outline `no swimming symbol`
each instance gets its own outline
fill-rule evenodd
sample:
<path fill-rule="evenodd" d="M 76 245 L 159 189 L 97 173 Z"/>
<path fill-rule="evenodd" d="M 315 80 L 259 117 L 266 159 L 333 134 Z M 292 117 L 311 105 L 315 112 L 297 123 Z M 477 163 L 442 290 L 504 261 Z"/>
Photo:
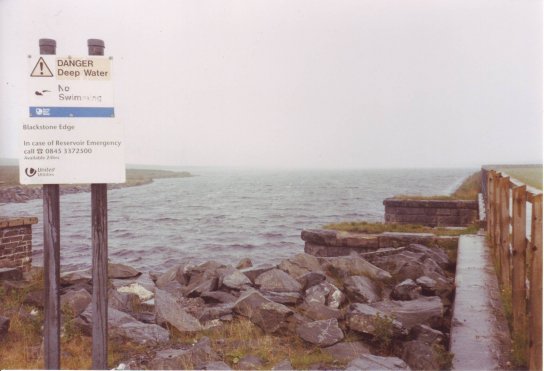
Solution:
<path fill-rule="evenodd" d="M 42 57 L 41 56 L 32 71 L 30 76 L 33 77 L 53 77 L 53 74 L 47 65 Z"/>

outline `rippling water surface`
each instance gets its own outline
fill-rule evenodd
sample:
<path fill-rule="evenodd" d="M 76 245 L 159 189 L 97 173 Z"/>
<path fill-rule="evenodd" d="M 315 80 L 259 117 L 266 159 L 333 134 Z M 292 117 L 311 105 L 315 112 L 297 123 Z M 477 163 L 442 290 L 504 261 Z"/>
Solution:
<path fill-rule="evenodd" d="M 383 221 L 384 208 L 382 204 L 383 199 L 398 194 L 443 194 L 452 192 L 456 186 L 473 171 L 469 169 L 417 170 L 258 170 L 214 170 L 197 168 L 190 171 L 197 176 L 189 178 L 160 179 L 149 185 L 109 191 L 109 256 L 111 261 L 125 263 L 144 270 L 163 270 L 184 259 L 192 259 L 197 262 L 212 259 L 234 264 L 243 257 L 249 257 L 256 263 L 276 263 L 284 258 L 303 251 L 303 242 L 299 237 L 303 228 L 318 228 L 327 223 L 350 220 Z M 61 262 L 65 271 L 91 266 L 90 213 L 90 193 L 80 193 L 61 196 Z M 30 215 L 39 217 L 41 223 L 33 227 L 33 264 L 41 266 L 43 242 L 42 200 L 36 200 L 23 204 L 0 204 L 0 216 Z"/>

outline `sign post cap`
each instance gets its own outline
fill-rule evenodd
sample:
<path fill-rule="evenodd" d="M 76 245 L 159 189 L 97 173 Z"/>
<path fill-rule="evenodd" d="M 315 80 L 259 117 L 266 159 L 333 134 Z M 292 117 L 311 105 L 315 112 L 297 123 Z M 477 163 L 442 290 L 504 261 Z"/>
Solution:
<path fill-rule="evenodd" d="M 44 46 L 49 47 L 56 47 L 56 42 L 54 39 L 42 38 L 43 39 L 39 39 L 39 45 L 40 47 Z"/>
<path fill-rule="evenodd" d="M 103 40 L 99 39 L 88 39 L 87 42 L 88 47 L 98 47 L 105 48 L 105 45 Z"/>

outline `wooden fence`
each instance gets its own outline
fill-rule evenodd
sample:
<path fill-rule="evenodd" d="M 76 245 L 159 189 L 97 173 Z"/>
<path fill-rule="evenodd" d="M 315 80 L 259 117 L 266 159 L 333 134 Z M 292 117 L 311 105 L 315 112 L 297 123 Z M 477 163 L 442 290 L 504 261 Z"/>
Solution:
<path fill-rule="evenodd" d="M 512 339 L 525 350 L 530 370 L 542 370 L 542 261 L 543 257 L 542 246 L 542 193 L 502 173 L 492 170 L 483 168 L 482 172 L 484 196 L 486 203 L 487 233 L 502 291 L 507 295 L 511 295 L 512 311 Z"/>

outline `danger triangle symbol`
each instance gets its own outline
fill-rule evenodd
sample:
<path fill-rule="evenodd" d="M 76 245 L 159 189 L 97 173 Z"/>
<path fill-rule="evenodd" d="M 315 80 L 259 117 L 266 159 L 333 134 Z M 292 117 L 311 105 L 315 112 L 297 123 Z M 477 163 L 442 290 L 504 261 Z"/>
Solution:
<path fill-rule="evenodd" d="M 47 65 L 42 57 L 40 57 L 34 68 L 31 73 L 30 77 L 53 77 L 53 74 Z"/>

